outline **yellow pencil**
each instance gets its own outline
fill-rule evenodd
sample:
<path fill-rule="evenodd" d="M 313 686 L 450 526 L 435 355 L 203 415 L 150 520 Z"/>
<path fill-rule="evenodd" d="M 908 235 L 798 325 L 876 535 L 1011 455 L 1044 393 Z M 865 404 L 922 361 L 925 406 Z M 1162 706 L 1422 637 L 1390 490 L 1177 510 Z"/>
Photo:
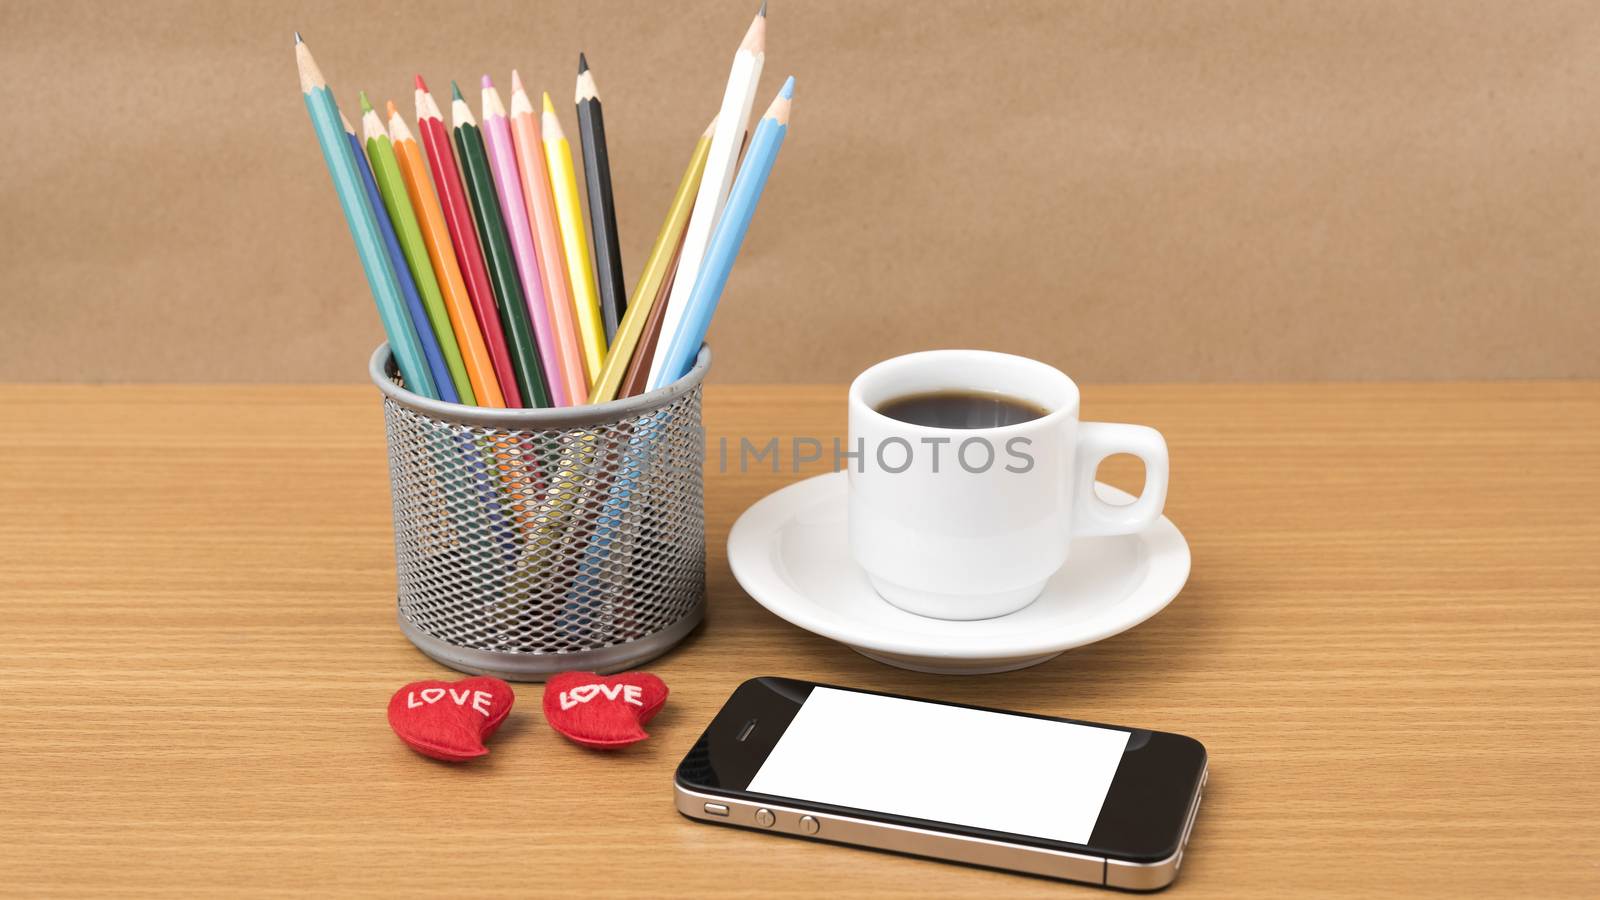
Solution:
<path fill-rule="evenodd" d="M 591 383 L 602 368 L 606 351 L 606 341 L 599 309 L 597 287 L 580 204 L 576 176 L 570 144 L 563 131 L 549 96 L 547 92 L 543 95 L 542 134 L 549 175 L 562 237 L 582 352 Z"/>
<path fill-rule="evenodd" d="M 652 308 L 661 282 L 670 266 L 676 249 L 690 217 L 705 168 L 715 123 L 714 119 L 699 139 L 659 232 L 612 341 L 603 366 L 590 393 L 590 402 L 605 402 L 615 398 Z"/>

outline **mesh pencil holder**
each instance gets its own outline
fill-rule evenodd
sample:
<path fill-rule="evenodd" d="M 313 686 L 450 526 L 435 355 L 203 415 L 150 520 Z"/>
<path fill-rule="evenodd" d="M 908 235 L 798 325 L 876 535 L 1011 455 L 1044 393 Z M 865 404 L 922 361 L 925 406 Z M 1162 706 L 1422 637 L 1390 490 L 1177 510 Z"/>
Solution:
<path fill-rule="evenodd" d="M 422 652 L 453 669 L 533 682 L 569 669 L 606 672 L 628 669 L 663 653 L 684 638 L 703 618 L 705 575 L 702 386 L 711 353 L 703 347 L 690 374 L 665 388 L 603 404 L 554 409 L 489 409 L 430 400 L 404 389 L 385 343 L 373 354 L 369 373 L 383 395 L 395 534 L 399 625 Z"/>

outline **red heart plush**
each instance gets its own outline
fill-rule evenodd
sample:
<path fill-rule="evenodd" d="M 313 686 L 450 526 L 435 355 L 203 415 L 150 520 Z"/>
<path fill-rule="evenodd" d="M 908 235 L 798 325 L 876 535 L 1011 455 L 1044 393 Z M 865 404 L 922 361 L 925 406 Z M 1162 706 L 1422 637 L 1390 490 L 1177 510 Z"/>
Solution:
<path fill-rule="evenodd" d="M 646 739 L 649 735 L 641 726 L 656 715 L 667 699 L 668 689 L 664 682 L 652 674 L 639 672 L 607 677 L 585 672 L 568 672 L 553 677 L 546 684 L 543 699 L 543 708 L 546 718 L 554 729 L 574 742 L 594 749 L 616 749 Z"/>
<path fill-rule="evenodd" d="M 487 755 L 483 741 L 497 730 L 511 710 L 515 697 L 512 688 L 502 680 L 485 676 L 477 676 L 453 682 L 431 680 L 409 683 L 394 694 L 388 706 L 388 721 L 395 733 L 414 750 L 432 758 L 448 761 L 463 761 Z"/>

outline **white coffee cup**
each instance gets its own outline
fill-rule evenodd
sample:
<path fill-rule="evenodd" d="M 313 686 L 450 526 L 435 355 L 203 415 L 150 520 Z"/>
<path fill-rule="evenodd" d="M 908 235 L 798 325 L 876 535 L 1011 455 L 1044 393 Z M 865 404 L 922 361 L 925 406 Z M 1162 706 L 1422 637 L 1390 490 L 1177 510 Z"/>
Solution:
<path fill-rule="evenodd" d="M 1024 608 L 1041 594 L 1049 578 L 1065 563 L 1074 537 L 1135 533 L 1156 522 L 1162 513 L 1168 482 L 1168 452 L 1162 434 L 1146 426 L 1079 422 L 1079 388 L 1056 368 L 1021 356 L 974 350 L 938 350 L 900 356 L 872 366 L 854 379 L 849 392 L 849 456 L 849 543 L 853 556 L 884 600 L 909 612 L 940 619 L 971 620 L 1003 615 Z M 1023 401 L 1048 412 L 1028 422 L 983 429 L 938 428 L 900 421 L 876 411 L 889 402 L 908 396 L 947 391 L 991 394 Z M 1117 452 L 1131 454 L 1144 461 L 1145 483 L 1138 500 L 1124 506 L 1108 503 L 1096 496 L 1094 481 L 1099 462 Z"/>

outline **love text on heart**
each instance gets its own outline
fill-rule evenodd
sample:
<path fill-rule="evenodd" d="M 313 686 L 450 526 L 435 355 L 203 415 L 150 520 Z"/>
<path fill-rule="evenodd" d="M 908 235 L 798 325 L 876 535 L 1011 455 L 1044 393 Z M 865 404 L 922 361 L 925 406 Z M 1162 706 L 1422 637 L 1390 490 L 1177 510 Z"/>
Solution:
<path fill-rule="evenodd" d="M 591 683 L 560 692 L 558 697 L 561 710 L 569 710 L 576 706 L 602 696 L 611 700 L 621 698 L 623 702 L 642 707 L 642 689 L 636 685 L 610 685 Z"/>
<path fill-rule="evenodd" d="M 407 692 L 407 708 L 413 709 L 439 702 L 448 695 L 457 706 L 465 706 L 470 698 L 470 708 L 486 717 L 490 716 L 489 705 L 493 696 L 487 691 L 463 689 L 459 691 L 440 687 Z"/>

